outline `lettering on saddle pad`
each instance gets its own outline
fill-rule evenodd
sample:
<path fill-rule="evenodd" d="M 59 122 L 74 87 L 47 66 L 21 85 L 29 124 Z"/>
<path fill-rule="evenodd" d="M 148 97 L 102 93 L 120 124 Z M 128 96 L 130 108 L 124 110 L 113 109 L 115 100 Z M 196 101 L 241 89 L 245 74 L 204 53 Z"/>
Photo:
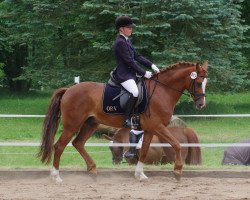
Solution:
<path fill-rule="evenodd" d="M 103 94 L 103 112 L 104 112 L 108 114 L 124 114 L 126 105 L 126 103 L 129 97 L 129 93 L 125 90 L 120 87 L 114 86 L 112 86 L 108 84 L 106 84 Z M 136 107 L 135 112 L 139 114 L 145 111 L 147 103 L 147 97 L 146 99 L 147 94 L 144 82 L 141 85 L 142 92 L 143 98 L 142 96 L 140 100 L 139 98 L 139 105 L 136 105 Z"/>

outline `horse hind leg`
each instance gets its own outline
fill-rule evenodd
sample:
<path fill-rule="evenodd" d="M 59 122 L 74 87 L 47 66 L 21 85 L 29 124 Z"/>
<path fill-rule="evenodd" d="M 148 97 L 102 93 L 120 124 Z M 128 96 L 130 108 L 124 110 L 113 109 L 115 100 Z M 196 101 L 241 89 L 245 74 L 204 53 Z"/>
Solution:
<path fill-rule="evenodd" d="M 87 166 L 87 171 L 91 173 L 92 174 L 97 174 L 96 168 L 96 164 L 95 163 L 87 152 L 84 147 L 84 145 L 86 142 L 91 136 L 96 129 L 97 129 L 98 125 L 93 117 L 86 120 L 86 121 L 80 129 L 79 133 L 73 141 L 72 143 L 73 145 L 77 150 L 85 161 Z"/>
<path fill-rule="evenodd" d="M 52 179 L 53 180 L 57 183 L 63 182 L 59 174 L 59 170 L 60 158 L 65 148 L 72 138 L 74 133 L 75 132 L 65 129 L 62 133 L 60 137 L 54 146 L 54 156 L 53 167 L 50 174 Z"/>

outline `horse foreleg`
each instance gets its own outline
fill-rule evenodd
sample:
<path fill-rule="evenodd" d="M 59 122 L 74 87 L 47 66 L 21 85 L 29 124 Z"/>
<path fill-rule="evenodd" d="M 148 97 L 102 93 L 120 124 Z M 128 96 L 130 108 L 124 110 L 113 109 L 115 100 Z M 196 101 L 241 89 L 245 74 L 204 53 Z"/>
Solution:
<path fill-rule="evenodd" d="M 70 141 L 73 136 L 73 132 L 68 131 L 64 130 L 62 134 L 54 146 L 54 156 L 53 167 L 51 171 L 51 178 L 57 182 L 58 183 L 62 182 L 62 180 L 59 175 L 59 170 L 60 158 L 65 148 Z"/>
<path fill-rule="evenodd" d="M 174 167 L 174 174 L 176 178 L 176 179 L 180 179 L 181 174 L 182 176 L 183 161 L 182 163 L 181 147 L 179 141 L 173 136 L 172 135 L 169 131 L 164 125 L 160 125 L 155 131 L 156 135 L 163 139 L 163 140 L 167 142 L 172 146 L 175 151 L 176 157 Z"/>
<path fill-rule="evenodd" d="M 142 147 L 140 151 L 139 160 L 136 167 L 135 172 L 135 178 L 141 181 L 147 180 L 149 178 L 144 174 L 143 169 L 144 165 L 144 161 L 145 161 L 150 144 L 150 143 L 152 139 L 153 135 L 149 134 L 146 132 L 144 132 Z"/>
<path fill-rule="evenodd" d="M 93 121 L 89 120 L 87 120 L 80 129 L 80 130 L 77 136 L 73 141 L 72 143 L 73 145 L 77 150 L 85 161 L 87 166 L 87 171 L 88 171 L 93 174 L 95 174 L 97 173 L 96 169 L 96 165 L 95 163 L 87 152 L 84 147 L 84 145 L 86 142 L 97 128 L 98 124 Z"/>

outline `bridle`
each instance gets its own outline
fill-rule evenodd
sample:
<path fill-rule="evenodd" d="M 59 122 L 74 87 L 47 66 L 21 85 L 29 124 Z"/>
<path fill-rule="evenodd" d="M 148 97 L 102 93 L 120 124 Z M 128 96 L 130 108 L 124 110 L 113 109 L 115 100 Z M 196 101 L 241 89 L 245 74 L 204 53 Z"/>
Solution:
<path fill-rule="evenodd" d="M 205 93 L 196 93 L 196 85 L 197 85 L 196 81 L 198 77 L 202 78 L 206 78 L 209 76 L 205 75 L 198 75 L 197 78 L 191 80 L 190 85 L 188 91 L 190 95 L 194 100 L 194 102 L 198 101 L 200 98 L 205 97 L 206 97 Z"/>
<path fill-rule="evenodd" d="M 191 77 L 191 81 L 189 86 L 188 93 L 182 91 L 172 87 L 158 80 L 158 74 L 156 75 L 156 79 L 152 78 L 149 80 L 149 84 L 151 80 L 155 81 L 155 83 L 154 88 L 152 93 L 149 97 L 149 102 L 155 90 L 157 83 L 158 83 L 173 90 L 177 91 L 184 95 L 189 96 L 191 96 L 193 98 L 194 102 L 198 101 L 201 98 L 206 96 L 205 93 L 196 93 L 196 89 L 197 81 L 196 83 L 197 78 L 206 78 L 208 77 L 207 74 L 203 75 L 197 75 L 197 77 L 193 79 Z M 190 75 L 186 76 L 189 77 L 189 76 Z M 150 84 L 149 85 L 150 87 Z M 150 89 L 149 90 L 150 92 Z"/>

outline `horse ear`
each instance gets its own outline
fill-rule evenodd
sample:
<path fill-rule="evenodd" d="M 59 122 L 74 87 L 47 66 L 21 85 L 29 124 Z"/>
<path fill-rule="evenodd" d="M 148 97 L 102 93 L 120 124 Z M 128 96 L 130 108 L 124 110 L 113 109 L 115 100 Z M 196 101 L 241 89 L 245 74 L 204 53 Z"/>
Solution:
<path fill-rule="evenodd" d="M 199 72 L 200 70 L 200 65 L 198 61 L 196 64 L 196 71 Z"/>
<path fill-rule="evenodd" d="M 207 71 L 208 67 L 208 60 L 205 60 L 203 64 L 203 69 Z"/>

